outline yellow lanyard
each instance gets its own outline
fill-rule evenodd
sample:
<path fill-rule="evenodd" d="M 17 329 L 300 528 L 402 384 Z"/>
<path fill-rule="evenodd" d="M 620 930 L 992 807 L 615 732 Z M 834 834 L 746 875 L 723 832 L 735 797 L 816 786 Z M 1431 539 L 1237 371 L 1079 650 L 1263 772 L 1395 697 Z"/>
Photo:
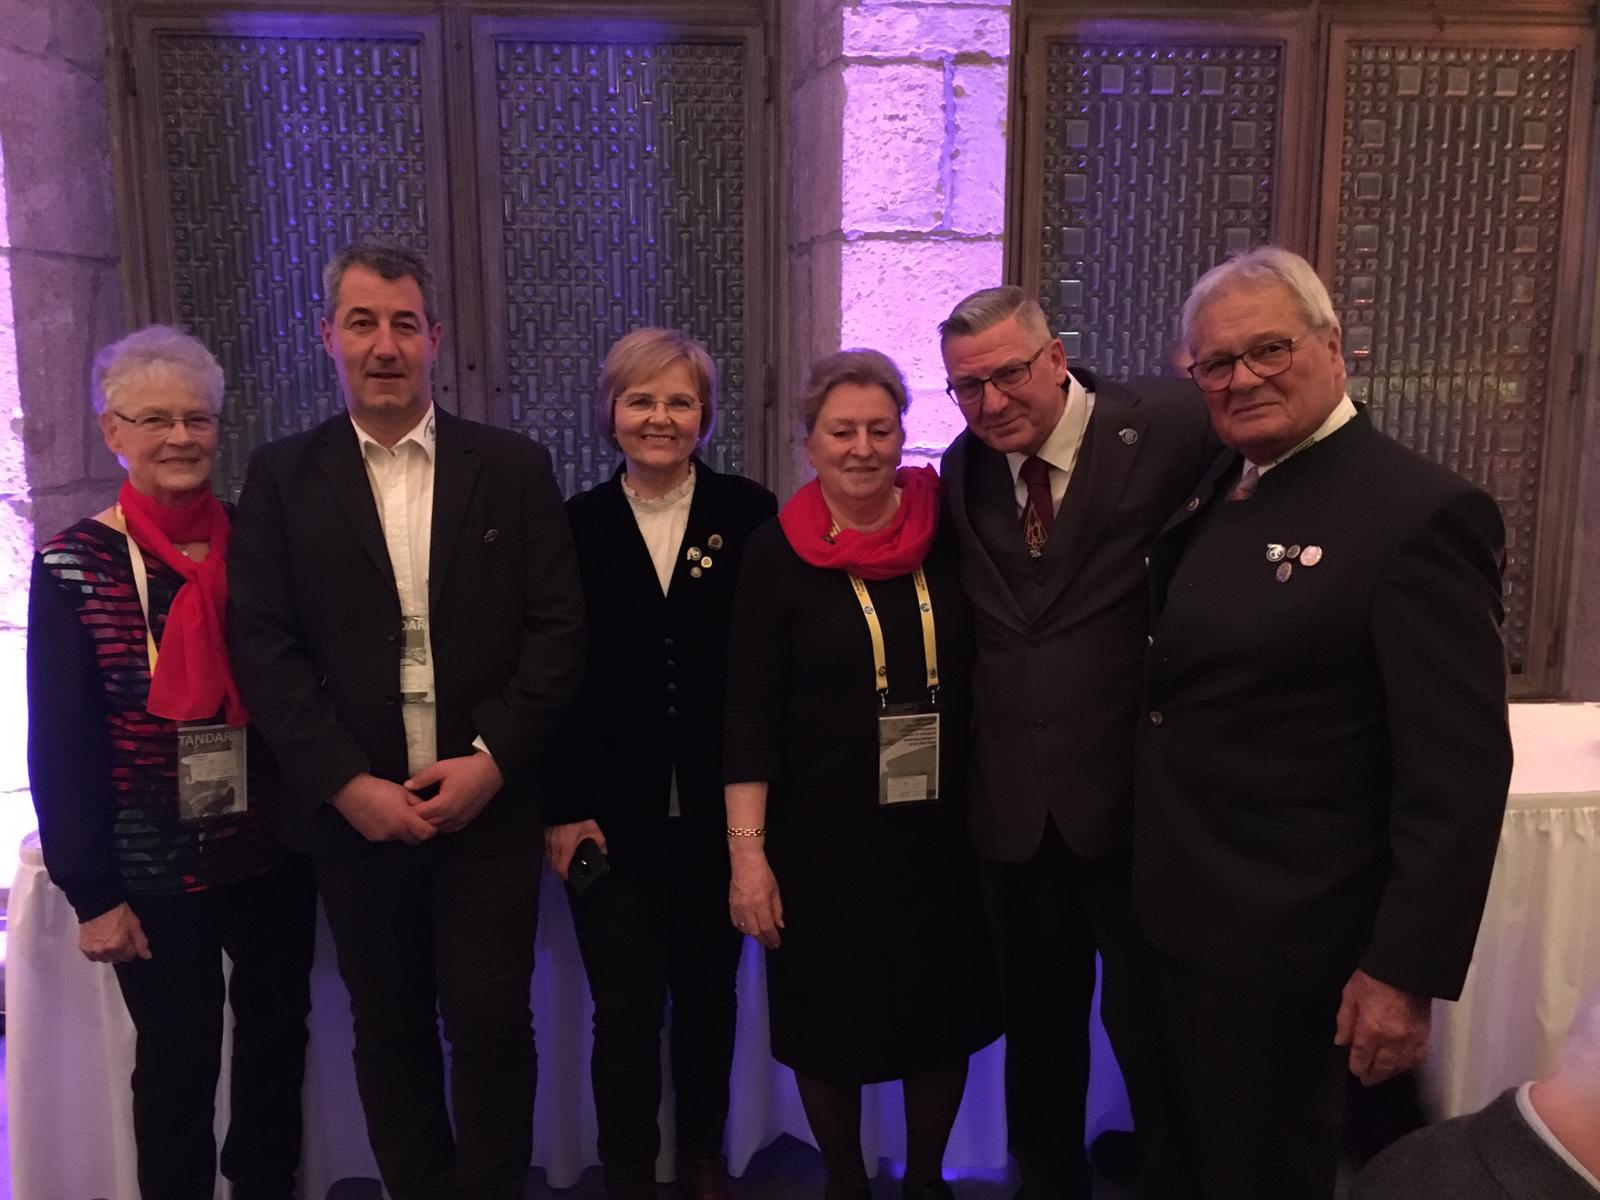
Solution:
<path fill-rule="evenodd" d="M 868 627 L 873 650 L 875 686 L 881 703 L 886 705 L 888 688 L 885 644 L 880 622 L 873 602 L 864 580 L 855 574 L 849 574 L 850 579 Z M 919 616 L 921 621 L 927 686 L 931 697 L 936 698 L 939 681 L 938 673 L 936 633 L 930 594 L 923 569 L 919 565 L 912 576 L 918 599 Z"/>
<path fill-rule="evenodd" d="M 151 628 L 149 609 L 147 570 L 141 550 L 128 531 L 121 505 L 117 503 L 113 510 L 115 521 L 114 527 L 122 533 L 127 542 L 138 597 L 146 626 L 146 643 L 149 671 L 153 680 L 156 667 L 158 652 Z"/>

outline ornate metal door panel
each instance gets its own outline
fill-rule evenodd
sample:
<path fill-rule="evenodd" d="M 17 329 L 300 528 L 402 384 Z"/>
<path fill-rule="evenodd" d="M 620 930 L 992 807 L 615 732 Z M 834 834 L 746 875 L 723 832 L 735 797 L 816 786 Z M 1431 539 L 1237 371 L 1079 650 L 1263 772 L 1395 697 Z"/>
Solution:
<path fill-rule="evenodd" d="M 474 41 L 480 147 L 490 410 L 497 422 L 523 430 L 552 450 L 565 491 L 580 490 L 609 475 L 617 456 L 595 426 L 593 408 L 601 360 L 617 337 L 644 324 L 676 327 L 706 343 L 719 370 L 719 420 L 706 454 L 715 469 L 742 472 L 758 466 L 752 398 L 761 396 L 762 331 L 746 295 L 764 236 L 759 198 L 764 170 L 756 151 L 761 54 L 757 27 L 686 28 L 663 34 L 661 24 L 607 23 L 604 39 L 572 40 L 571 29 L 506 18 L 480 21 Z"/>
<path fill-rule="evenodd" d="M 265 441 L 310 426 L 341 406 L 332 367 L 318 340 L 322 264 L 357 236 L 386 235 L 427 250 L 436 269 L 448 316 L 450 267 L 444 227 L 446 166 L 436 22 L 426 18 L 339 18 L 245 14 L 223 18 L 138 17 L 134 26 L 135 137 L 156 139 L 138 150 L 151 316 L 188 327 L 218 355 L 227 378 L 224 434 L 216 483 L 220 492 L 237 495 L 251 449 Z M 453 357 L 446 348 L 435 371 L 436 396 L 445 407 L 455 408 Z"/>
<path fill-rule="evenodd" d="M 1556 665 L 1552 654 L 1565 596 L 1555 583 L 1572 520 L 1570 455 L 1551 453 L 1552 402 L 1566 399 L 1571 379 L 1581 218 L 1580 198 L 1592 43 L 1582 34 L 1505 28 L 1368 30 L 1335 26 L 1331 41 L 1320 265 L 1342 322 L 1351 397 L 1367 404 L 1379 428 L 1486 488 L 1499 502 L 1507 526 L 1506 641 L 1513 672 L 1540 679 Z"/>
<path fill-rule="evenodd" d="M 1300 23 L 1269 20 L 1249 27 L 1152 21 L 1042 22 L 1032 33 L 1028 61 L 1029 161 L 1040 168 L 1023 177 L 1023 277 L 1035 281 L 1040 302 L 1062 338 L 1069 358 L 1114 375 L 1155 374 L 1166 367 L 1183 298 L 1197 276 L 1231 251 L 1270 240 L 1299 241 L 1300 174 L 1280 167 L 1296 143 L 1303 91 L 1291 88 L 1309 38 Z"/>

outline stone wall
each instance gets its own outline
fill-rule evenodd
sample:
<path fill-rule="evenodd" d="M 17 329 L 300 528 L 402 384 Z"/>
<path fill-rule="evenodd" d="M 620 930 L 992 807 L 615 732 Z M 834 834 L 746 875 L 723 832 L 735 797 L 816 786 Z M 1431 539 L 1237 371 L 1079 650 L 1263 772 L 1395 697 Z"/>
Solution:
<path fill-rule="evenodd" d="M 105 505 L 121 472 L 104 448 L 87 404 L 89 366 L 95 348 L 123 332 L 123 302 L 110 156 L 104 6 L 99 0 L 0 0 L 0 414 L 0 660 L 0 861 L 8 861 L 16 845 L 13 827 L 31 828 L 31 812 L 21 797 L 27 787 L 24 748 L 26 721 L 22 686 L 29 559 L 36 540 Z"/>
<path fill-rule="evenodd" d="M 1001 282 L 1010 5 L 1004 0 L 801 0 L 786 9 L 793 164 L 789 224 L 791 371 L 796 395 L 810 361 L 843 346 L 870 346 L 891 354 L 905 371 L 912 397 L 907 460 L 934 459 L 963 425 L 958 410 L 945 398 L 935 328 L 957 299 L 975 288 Z M 804 475 L 804 451 L 790 443 L 796 480 Z"/>

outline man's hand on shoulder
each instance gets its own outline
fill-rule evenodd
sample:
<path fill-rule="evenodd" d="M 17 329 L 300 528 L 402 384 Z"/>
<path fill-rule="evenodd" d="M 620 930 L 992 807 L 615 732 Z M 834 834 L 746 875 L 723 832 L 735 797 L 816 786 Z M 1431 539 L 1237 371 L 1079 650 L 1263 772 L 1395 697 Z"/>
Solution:
<path fill-rule="evenodd" d="M 352 778 L 335 793 L 330 802 L 362 837 L 374 842 L 402 841 L 408 844 L 417 844 L 434 836 L 437 831 L 434 825 L 419 815 L 420 807 L 414 795 L 403 786 L 365 772 Z"/>
<path fill-rule="evenodd" d="M 1381 981 L 1357 969 L 1345 985 L 1337 1017 L 1335 1044 L 1350 1047 L 1350 1072 L 1368 1087 L 1418 1066 L 1426 1057 L 1431 1019 L 1431 999 L 1411 994 Z"/>
<path fill-rule="evenodd" d="M 405 787 L 416 793 L 437 783 L 438 791 L 435 796 L 417 804 L 414 812 L 440 832 L 453 833 L 465 828 L 500 790 L 505 782 L 492 754 L 480 751 L 465 756 L 440 760 L 419 772 L 406 782 Z"/>

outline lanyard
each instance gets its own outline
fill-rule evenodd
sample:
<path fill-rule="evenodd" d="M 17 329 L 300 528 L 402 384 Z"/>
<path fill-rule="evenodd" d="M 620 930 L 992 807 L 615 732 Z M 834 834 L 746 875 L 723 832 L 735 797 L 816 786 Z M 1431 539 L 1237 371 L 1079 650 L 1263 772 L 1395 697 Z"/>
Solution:
<path fill-rule="evenodd" d="M 158 652 L 151 628 L 149 605 L 147 570 L 142 552 L 128 531 L 121 505 L 117 504 L 114 508 L 115 527 L 123 534 L 127 542 L 138 597 L 146 626 L 146 647 L 150 674 L 153 679 L 156 667 Z"/>
<path fill-rule="evenodd" d="M 873 602 L 864 580 L 855 574 L 849 574 L 850 580 L 868 627 L 873 650 L 875 686 L 881 703 L 886 706 L 888 689 L 885 644 L 880 622 Z M 931 597 L 923 570 L 919 565 L 912 576 L 917 595 L 923 638 L 926 679 L 931 698 L 936 699 L 939 682 L 937 662 L 937 647 Z"/>

